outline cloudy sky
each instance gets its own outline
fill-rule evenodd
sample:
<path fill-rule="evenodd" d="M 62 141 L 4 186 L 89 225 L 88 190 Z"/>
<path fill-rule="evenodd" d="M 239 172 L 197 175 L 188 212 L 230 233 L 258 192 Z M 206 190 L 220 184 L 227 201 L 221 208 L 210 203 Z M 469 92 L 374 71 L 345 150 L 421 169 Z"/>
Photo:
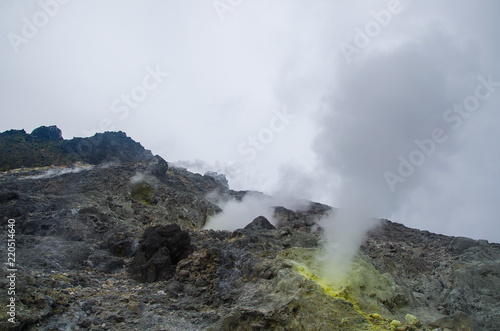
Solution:
<path fill-rule="evenodd" d="M 334 205 L 360 209 L 410 226 L 435 232 L 500 242 L 500 156 L 498 145 L 500 138 L 500 26 L 498 1 L 430 1 L 244 0 L 150 1 L 116 0 L 3 0 L 0 4 L 0 130 L 24 129 L 29 132 L 40 125 L 58 125 L 66 139 L 108 130 L 122 130 L 156 154 L 196 171 L 213 170 L 226 173 L 233 189 L 256 189 L 271 194 L 310 199 Z"/>

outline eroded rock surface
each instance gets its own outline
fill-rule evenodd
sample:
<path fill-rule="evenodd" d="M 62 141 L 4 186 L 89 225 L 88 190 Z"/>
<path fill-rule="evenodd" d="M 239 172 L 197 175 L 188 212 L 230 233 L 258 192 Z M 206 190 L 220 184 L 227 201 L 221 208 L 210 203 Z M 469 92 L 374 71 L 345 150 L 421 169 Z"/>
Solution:
<path fill-rule="evenodd" d="M 143 282 L 151 282 L 170 279 L 175 275 L 175 269 L 178 263 L 189 255 L 194 249 L 191 245 L 191 240 L 188 232 L 181 230 L 177 224 L 169 224 L 167 225 L 160 225 L 148 228 L 145 231 L 140 245 L 129 267 L 130 276 L 134 279 Z"/>
<path fill-rule="evenodd" d="M 276 227 L 270 223 L 268 219 L 263 216 L 258 216 L 260 217 L 255 218 L 251 223 L 244 227 L 246 228 L 243 229 L 258 229 L 258 228 L 270 230 L 276 230 Z"/>

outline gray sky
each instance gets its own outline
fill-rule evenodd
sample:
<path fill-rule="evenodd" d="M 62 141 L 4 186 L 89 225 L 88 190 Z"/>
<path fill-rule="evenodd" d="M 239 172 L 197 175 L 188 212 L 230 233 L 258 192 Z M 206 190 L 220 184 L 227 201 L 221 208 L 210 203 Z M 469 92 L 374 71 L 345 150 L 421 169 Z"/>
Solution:
<path fill-rule="evenodd" d="M 1 131 L 13 128 L 30 131 L 39 126 L 56 124 L 66 137 L 87 136 L 101 130 L 121 130 L 168 161 L 183 161 L 191 170 L 225 172 L 233 189 L 253 189 L 276 195 L 310 199 L 338 206 L 355 207 L 409 226 L 440 233 L 500 241 L 500 156 L 497 148 L 500 135 L 500 60 L 500 4 L 496 1 L 377 1 L 219 0 L 187 1 L 77 0 L 3 0 L 0 5 L 0 93 Z"/>

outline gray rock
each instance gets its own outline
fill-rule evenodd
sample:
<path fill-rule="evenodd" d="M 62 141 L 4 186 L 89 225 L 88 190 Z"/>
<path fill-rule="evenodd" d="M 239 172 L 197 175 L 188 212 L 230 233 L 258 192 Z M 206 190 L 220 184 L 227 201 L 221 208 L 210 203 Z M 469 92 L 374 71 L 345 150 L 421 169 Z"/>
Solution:
<path fill-rule="evenodd" d="M 119 233 L 115 234 L 112 234 L 107 238 L 103 240 L 102 247 L 107 250 L 115 256 L 122 257 L 126 258 L 133 257 L 137 251 L 139 244 L 138 240 L 129 233 Z"/>
<path fill-rule="evenodd" d="M 129 272 L 132 278 L 142 282 L 152 282 L 160 280 L 170 279 L 174 276 L 176 266 L 180 261 L 188 256 L 193 250 L 188 232 L 182 231 L 178 225 L 174 224 L 151 227 L 144 232 L 143 238 L 136 254 L 129 267 Z"/>
<path fill-rule="evenodd" d="M 229 188 L 229 184 L 227 179 L 225 175 L 223 174 L 218 174 L 217 172 L 209 171 L 204 174 L 204 176 L 206 176 L 212 178 L 217 182 L 226 188 Z"/>
<path fill-rule="evenodd" d="M 159 178 L 163 178 L 165 175 L 168 169 L 168 164 L 163 158 L 156 154 L 155 159 L 156 163 L 153 164 L 151 171 L 152 175 L 153 175 Z"/>
<path fill-rule="evenodd" d="M 474 331 L 478 329 L 477 325 L 475 323 L 470 316 L 463 312 L 460 311 L 452 315 L 444 317 L 437 320 L 431 323 L 430 322 L 430 326 L 437 328 L 448 328 L 452 330 Z"/>
<path fill-rule="evenodd" d="M 462 237 L 458 237 L 454 238 L 449 248 L 450 251 L 457 254 L 461 254 L 466 250 L 472 247 L 477 245 L 476 241 L 470 238 Z"/>
<path fill-rule="evenodd" d="M 37 138 L 45 140 L 63 140 L 62 131 L 56 126 L 42 126 L 35 129 L 31 132 L 31 136 L 35 138 Z"/>
<path fill-rule="evenodd" d="M 269 222 L 264 216 L 260 216 L 256 218 L 243 229 L 261 229 L 276 230 L 276 227 Z"/>

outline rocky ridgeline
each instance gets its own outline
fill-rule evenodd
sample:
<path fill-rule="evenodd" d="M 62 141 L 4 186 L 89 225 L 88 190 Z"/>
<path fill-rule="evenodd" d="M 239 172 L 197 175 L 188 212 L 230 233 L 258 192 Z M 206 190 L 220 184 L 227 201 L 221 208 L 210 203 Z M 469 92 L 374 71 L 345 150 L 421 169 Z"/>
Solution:
<path fill-rule="evenodd" d="M 221 212 L 225 202 L 232 200 L 240 201 L 248 193 L 231 191 L 222 177 L 212 173 L 203 176 L 178 168 L 172 168 L 161 158 L 152 156 L 132 162 L 113 162 L 99 151 L 94 161 L 74 165 L 17 169 L 0 173 L 0 208 L 2 256 L 6 257 L 7 219 L 16 219 L 17 241 L 17 322 L 14 326 L 6 320 L 6 304 L 0 305 L 0 329 L 35 330 L 428 330 L 500 330 L 500 245 L 464 238 L 449 237 L 409 228 L 383 219 L 369 232 L 344 281 L 336 284 L 322 272 L 322 230 L 316 222 L 334 210 L 328 206 L 312 202 L 299 210 L 282 206 L 274 207 L 275 225 L 259 215 L 245 221 L 248 225 L 234 232 L 202 230 L 210 218 Z M 32 139 L 61 142 L 62 135 L 51 129 Z M 101 148 L 118 149 L 113 138 Z M 0 281 L 3 288 L 8 284 L 3 268 Z M 7 302 L 7 291 L 1 291 L 0 302 Z"/>
<path fill-rule="evenodd" d="M 91 137 L 85 138 L 74 138 L 70 140 L 64 140 L 60 129 L 55 126 L 43 126 L 33 130 L 30 135 L 23 130 L 11 130 L 0 133 L 0 172 L 23 167 L 39 167 L 55 165 L 71 165 L 76 162 L 81 162 L 95 165 L 107 162 L 127 162 L 146 161 L 154 159 L 152 153 L 130 138 L 123 132 L 112 132 L 98 133 Z"/>

